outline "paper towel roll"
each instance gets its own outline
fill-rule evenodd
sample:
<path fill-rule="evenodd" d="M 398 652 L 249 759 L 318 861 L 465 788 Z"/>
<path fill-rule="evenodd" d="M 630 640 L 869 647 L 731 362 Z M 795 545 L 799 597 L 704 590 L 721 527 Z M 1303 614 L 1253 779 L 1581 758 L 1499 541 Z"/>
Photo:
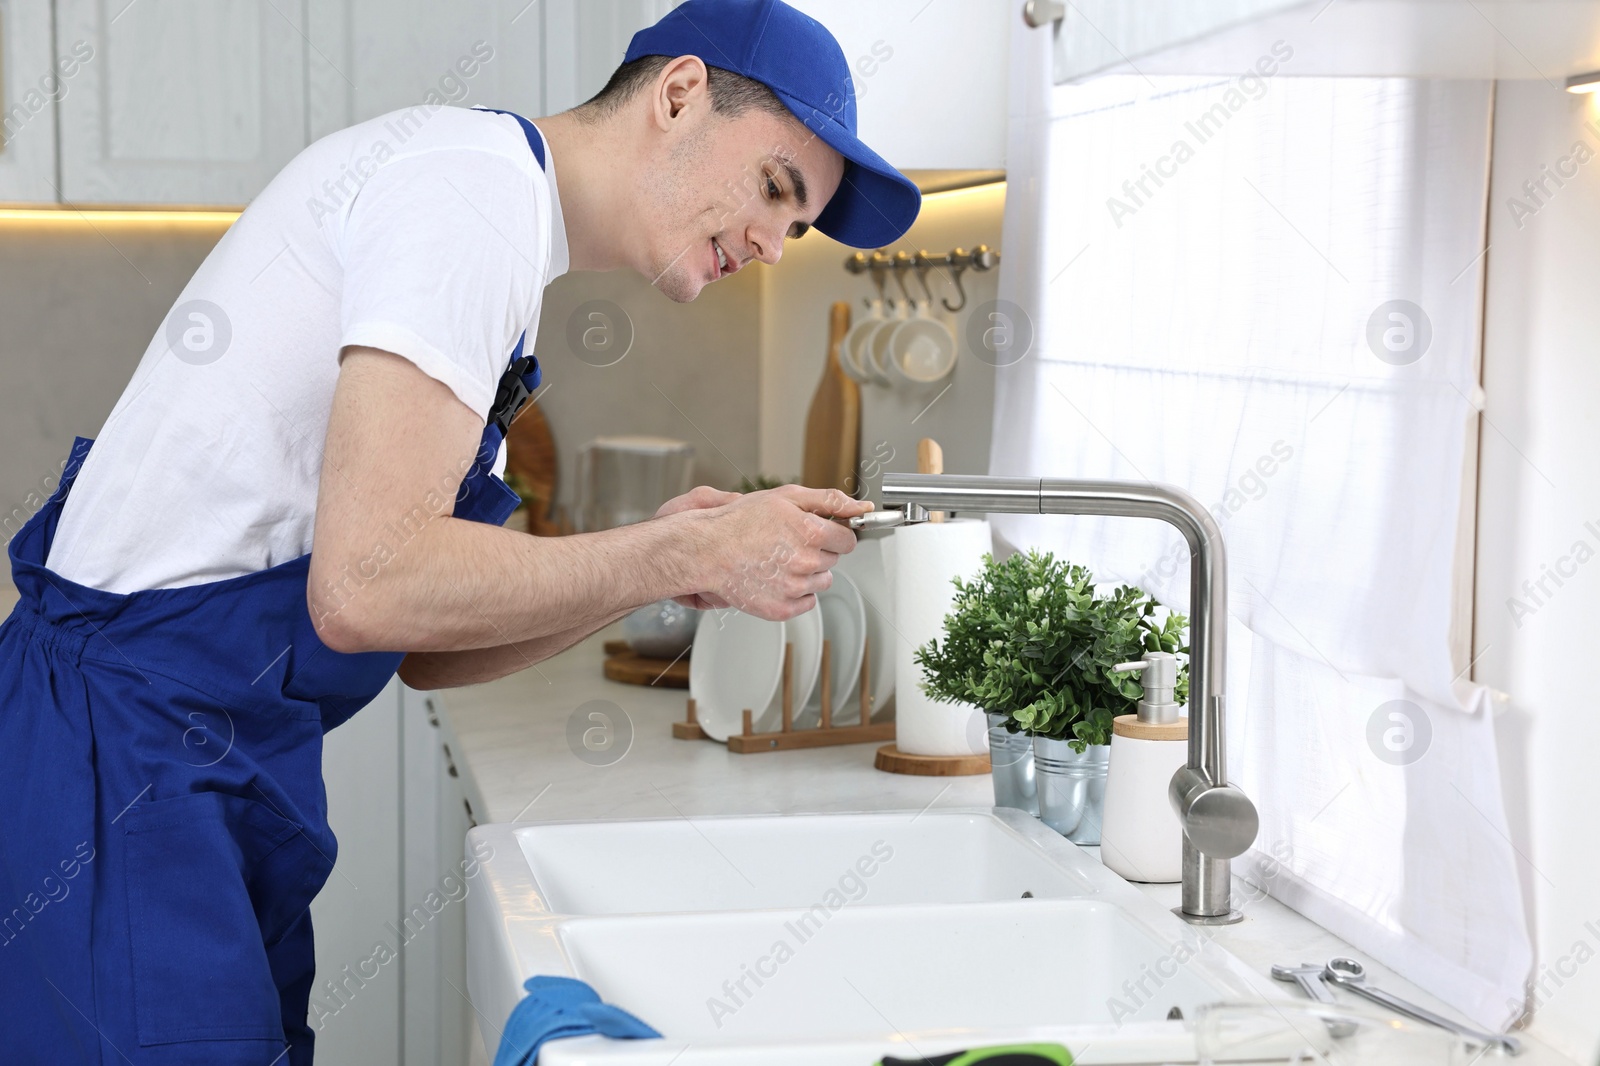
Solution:
<path fill-rule="evenodd" d="M 902 753 L 938 756 L 980 754 L 986 751 L 986 730 L 981 711 L 972 705 L 933 702 L 923 690 L 924 673 L 914 660 L 914 651 L 935 637 L 944 638 L 943 621 L 954 601 L 953 577 L 971 578 L 982 570 L 984 555 L 992 550 L 991 530 L 987 521 L 959 520 L 899 527 L 892 536 L 893 548 L 885 553 L 891 575 L 898 637 L 896 647 L 896 745 Z"/>

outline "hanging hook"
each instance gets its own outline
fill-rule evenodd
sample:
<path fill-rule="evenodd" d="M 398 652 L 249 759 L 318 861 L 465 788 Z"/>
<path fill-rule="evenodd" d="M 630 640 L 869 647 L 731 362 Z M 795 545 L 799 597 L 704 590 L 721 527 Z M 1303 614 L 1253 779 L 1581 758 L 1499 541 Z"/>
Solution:
<path fill-rule="evenodd" d="M 926 250 L 919 250 L 914 258 L 914 265 L 918 280 L 924 290 L 928 308 L 931 313 L 934 300 L 928 281 L 928 274 L 937 262 Z"/>
<path fill-rule="evenodd" d="M 914 307 L 914 300 L 910 295 L 904 278 L 905 272 L 912 267 L 912 257 L 903 250 L 896 253 L 892 258 L 892 268 L 894 272 L 895 279 L 901 290 L 908 307 Z"/>
<path fill-rule="evenodd" d="M 892 307 L 892 302 L 886 295 L 886 278 L 881 270 L 870 270 L 871 279 L 876 289 L 878 303 L 885 307 Z M 871 300 L 867 298 L 866 302 L 869 308 L 873 305 Z"/>
<path fill-rule="evenodd" d="M 958 247 L 951 252 L 950 258 L 953 269 L 952 280 L 960 297 L 960 302 L 953 305 L 947 296 L 942 300 L 942 304 L 946 310 L 952 313 L 960 312 L 966 305 L 968 300 L 962 281 L 962 276 L 970 261 L 967 252 L 963 249 Z"/>

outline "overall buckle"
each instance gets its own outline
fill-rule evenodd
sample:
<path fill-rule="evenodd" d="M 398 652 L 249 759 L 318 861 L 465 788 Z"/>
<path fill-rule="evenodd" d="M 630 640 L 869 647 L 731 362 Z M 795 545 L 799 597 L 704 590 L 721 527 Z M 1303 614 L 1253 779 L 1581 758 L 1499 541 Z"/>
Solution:
<path fill-rule="evenodd" d="M 503 437 L 508 434 L 509 426 L 529 400 L 531 393 L 524 380 L 524 375 L 530 372 L 537 363 L 532 356 L 523 356 L 514 361 L 503 375 L 498 384 L 496 397 L 489 413 L 488 423 L 498 426 Z"/>

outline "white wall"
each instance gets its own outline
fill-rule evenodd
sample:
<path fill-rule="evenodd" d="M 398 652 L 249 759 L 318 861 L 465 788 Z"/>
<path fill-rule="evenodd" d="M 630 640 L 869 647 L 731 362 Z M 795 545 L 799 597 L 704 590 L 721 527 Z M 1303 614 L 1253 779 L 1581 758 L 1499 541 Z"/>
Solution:
<path fill-rule="evenodd" d="M 852 301 L 853 322 L 867 312 L 861 300 L 875 292 L 866 277 L 847 274 L 842 264 L 855 251 L 814 232 L 788 245 L 779 266 L 762 272 L 760 419 L 760 468 L 768 475 L 788 479 L 798 478 L 806 416 L 823 368 L 831 302 Z M 862 459 L 895 455 L 886 468 L 898 471 L 915 470 L 916 441 L 931 436 L 943 445 L 947 472 L 988 473 L 995 368 L 974 357 L 965 334 L 974 309 L 995 298 L 998 269 L 979 274 L 968 270 L 962 281 L 970 297 L 962 314 L 945 318 L 954 325 L 959 348 L 957 368 L 946 381 L 926 386 L 862 386 Z M 938 256 L 958 246 L 969 249 L 981 243 L 1000 250 L 1005 191 L 1003 183 L 927 196 L 917 224 L 891 251 L 924 249 Z M 948 296 L 956 303 L 955 289 L 936 273 L 929 277 L 936 299 Z M 906 278 L 919 298 L 922 290 L 910 276 Z"/>
<path fill-rule="evenodd" d="M 1578 173 L 1531 199 L 1522 183 L 1540 179 L 1581 142 L 1592 157 L 1600 146 L 1600 109 L 1595 98 L 1571 96 L 1537 80 L 1498 83 L 1491 187 L 1484 374 L 1487 403 L 1481 455 L 1475 678 L 1510 695 L 1510 708 L 1499 721 L 1507 802 L 1515 844 L 1525 859 L 1523 883 L 1537 931 L 1536 1033 L 1584 1062 L 1595 1062 L 1600 1033 L 1600 831 L 1594 822 L 1600 807 L 1600 708 L 1596 704 L 1596 603 L 1600 598 L 1600 351 L 1600 157 L 1563 166 Z M 1535 212 L 1514 217 L 1512 197 Z M 1546 578 L 1546 567 L 1566 569 L 1570 576 Z M 1545 590 L 1524 590 L 1544 578 Z"/>

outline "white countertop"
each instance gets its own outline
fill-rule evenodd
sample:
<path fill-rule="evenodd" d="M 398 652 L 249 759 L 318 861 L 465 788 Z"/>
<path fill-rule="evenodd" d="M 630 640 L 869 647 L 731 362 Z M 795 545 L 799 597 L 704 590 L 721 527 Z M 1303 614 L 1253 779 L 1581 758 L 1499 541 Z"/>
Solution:
<path fill-rule="evenodd" d="M 467 795 L 479 822 L 624 819 L 708 815 L 897 810 L 990 805 L 993 798 L 989 777 L 927 778 L 882 773 L 872 766 L 875 744 L 743 755 L 706 740 L 676 740 L 670 724 L 685 717 L 686 691 L 611 683 L 601 674 L 602 641 L 618 637 L 614 626 L 539 666 L 491 683 L 441 693 L 445 727 L 466 777 Z M 1236 880 L 1234 893 L 1246 915 L 1242 923 L 1215 929 L 1215 943 L 1264 975 L 1273 963 L 1322 961 L 1336 954 L 1362 959 L 1375 985 L 1449 1017 L 1459 1014 L 1273 898 L 1266 898 Z M 617 717 L 619 733 L 631 727 L 632 739 L 624 754 L 611 765 L 595 766 L 578 757 L 582 745 L 568 743 L 569 720 L 579 720 L 578 732 L 592 724 L 585 716 L 594 709 Z M 1515 1061 L 1536 1066 L 1574 1063 L 1524 1033 L 1525 1052 Z M 1148 895 L 1169 908 L 1179 902 L 1179 885 L 1141 886 Z"/>

